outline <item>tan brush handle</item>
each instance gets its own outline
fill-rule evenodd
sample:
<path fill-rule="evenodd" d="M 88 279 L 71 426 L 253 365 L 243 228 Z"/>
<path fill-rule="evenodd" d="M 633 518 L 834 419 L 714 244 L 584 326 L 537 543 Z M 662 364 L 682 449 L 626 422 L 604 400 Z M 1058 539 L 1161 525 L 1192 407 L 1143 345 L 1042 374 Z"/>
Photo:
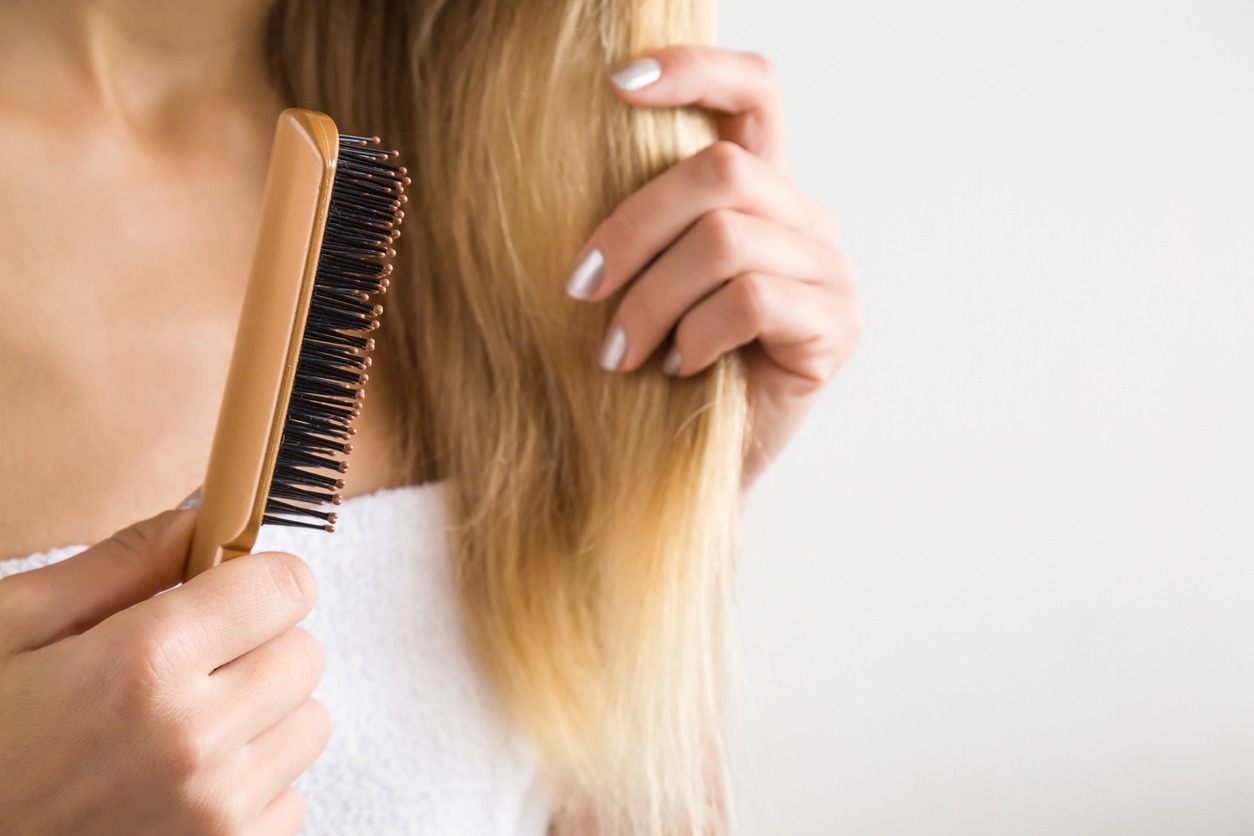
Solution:
<path fill-rule="evenodd" d="M 249 553 L 254 546 L 263 515 L 293 383 L 329 207 L 339 147 L 338 129 L 327 115 L 296 108 L 285 110 L 278 121 L 265 188 L 257 244 L 207 469 L 185 574 L 187 580 L 223 561 Z"/>

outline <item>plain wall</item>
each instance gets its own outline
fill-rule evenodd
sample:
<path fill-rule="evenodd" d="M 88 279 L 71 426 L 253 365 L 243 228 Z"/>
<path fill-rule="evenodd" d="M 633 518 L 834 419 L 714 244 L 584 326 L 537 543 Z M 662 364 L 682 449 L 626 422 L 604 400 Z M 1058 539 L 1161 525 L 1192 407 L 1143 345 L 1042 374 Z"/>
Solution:
<path fill-rule="evenodd" d="M 743 702 L 744 833 L 760 834 L 1219 836 L 1254 833 L 1254 102 L 1254 4 L 1246 0 L 1183 2 L 897 2 L 881 0 L 724 0 L 720 42 L 769 55 L 782 76 L 795 178 L 838 217 L 868 315 L 863 343 L 751 499 L 739 589 L 745 692 Z"/>

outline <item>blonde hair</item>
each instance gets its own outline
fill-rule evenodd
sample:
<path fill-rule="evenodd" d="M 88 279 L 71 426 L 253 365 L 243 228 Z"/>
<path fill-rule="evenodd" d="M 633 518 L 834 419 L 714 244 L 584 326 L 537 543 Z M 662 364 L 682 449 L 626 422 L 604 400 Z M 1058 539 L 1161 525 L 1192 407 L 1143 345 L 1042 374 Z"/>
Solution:
<path fill-rule="evenodd" d="M 714 833 L 729 827 L 725 704 L 730 583 L 738 543 L 740 471 L 747 420 L 743 365 L 733 354 L 691 379 L 667 378 L 656 357 L 636 373 L 611 375 L 597 366 L 597 350 L 616 304 L 575 302 L 564 293 L 564 279 L 588 234 L 626 195 L 714 138 L 708 117 L 692 109 L 648 110 L 628 107 L 612 94 L 606 71 L 621 61 L 667 43 L 711 41 L 713 9 L 710 0 L 356 0 L 352 2 L 284 2 L 274 12 L 271 52 L 294 103 L 331 113 L 345 132 L 377 133 L 399 150 L 413 177 L 401 253 L 388 297 L 379 358 L 405 386 L 400 444 L 420 481 L 448 479 L 455 565 L 464 611 L 481 662 L 511 716 L 534 742 L 562 822 L 594 822 L 598 832 Z"/>

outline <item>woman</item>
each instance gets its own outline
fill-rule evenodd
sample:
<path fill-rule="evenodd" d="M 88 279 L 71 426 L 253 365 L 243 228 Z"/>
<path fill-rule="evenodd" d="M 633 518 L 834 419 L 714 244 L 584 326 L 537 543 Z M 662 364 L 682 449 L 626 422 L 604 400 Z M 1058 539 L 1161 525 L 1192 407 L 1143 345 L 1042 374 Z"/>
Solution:
<path fill-rule="evenodd" d="M 829 217 L 787 179 L 778 90 L 762 58 L 711 48 L 707 3 L 675 0 L 445 0 L 146 4 L 137 0 L 17 0 L 0 6 L 0 280 L 14 312 L 2 331 L 1 408 L 6 479 L 0 555 L 26 555 L 58 544 L 99 542 L 7 562 L 0 605 L 0 831 L 295 833 L 306 813 L 296 776 L 316 777 L 330 730 L 328 710 L 310 697 L 337 634 L 294 626 L 311 612 L 316 574 L 324 597 L 356 582 L 277 551 L 240 558 L 154 598 L 179 578 L 192 511 L 171 511 L 102 539 L 200 481 L 251 251 L 271 131 L 279 109 L 292 104 L 328 111 L 344 131 L 377 133 L 400 150 L 415 182 L 352 468 L 353 515 L 376 520 L 368 539 L 275 540 L 330 553 L 342 566 L 377 567 L 380 550 L 445 562 L 465 659 L 446 662 L 476 672 L 465 702 L 483 701 L 524 745 L 459 760 L 399 738 L 353 748 L 358 736 L 392 721 L 355 705 L 332 706 L 345 781 L 365 770 L 377 798 L 322 780 L 309 828 L 475 832 L 473 824 L 432 825 L 472 780 L 522 756 L 543 785 L 542 804 L 522 805 L 518 781 L 492 784 L 468 806 L 538 810 L 512 832 L 721 832 L 729 816 L 723 724 L 724 628 L 741 502 L 857 341 L 861 312 Z M 380 662 L 409 674 L 412 662 L 382 639 L 329 653 L 333 667 Z M 349 623 L 408 617 L 406 604 L 379 600 Z M 416 669 L 415 710 L 447 672 Z M 425 769 L 419 794 L 409 769 L 386 766 L 398 751 Z M 447 513 L 448 556 L 435 547 Z M 400 579 L 410 563 L 379 570 Z"/>

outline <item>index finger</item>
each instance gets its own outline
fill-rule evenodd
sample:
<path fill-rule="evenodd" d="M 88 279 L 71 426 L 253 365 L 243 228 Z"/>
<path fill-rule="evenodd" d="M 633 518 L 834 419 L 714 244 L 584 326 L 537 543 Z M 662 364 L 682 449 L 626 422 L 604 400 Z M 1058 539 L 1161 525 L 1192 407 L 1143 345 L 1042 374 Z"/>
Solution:
<path fill-rule="evenodd" d="M 599 301 L 615 293 L 703 216 L 716 209 L 727 209 L 760 216 L 807 234 L 814 221 L 813 205 L 798 193 L 792 183 L 761 158 L 728 141 L 720 140 L 669 168 L 629 196 L 597 226 L 577 256 L 576 266 L 567 280 L 567 291 L 574 298 Z"/>
<path fill-rule="evenodd" d="M 611 72 L 611 78 L 621 97 L 633 105 L 648 107 L 675 107 L 695 105 L 714 111 L 719 138 L 729 140 L 766 159 L 782 171 L 786 170 L 784 124 L 778 80 L 773 64 L 761 54 L 695 45 L 677 45 L 656 50 L 622 65 Z"/>
<path fill-rule="evenodd" d="M 316 579 L 307 565 L 295 555 L 274 552 L 251 554 L 229 560 L 176 588 L 113 615 L 83 635 L 102 635 L 121 640 L 124 636 L 147 633 L 168 652 L 204 675 L 239 657 L 299 623 L 311 611 L 317 595 Z"/>

